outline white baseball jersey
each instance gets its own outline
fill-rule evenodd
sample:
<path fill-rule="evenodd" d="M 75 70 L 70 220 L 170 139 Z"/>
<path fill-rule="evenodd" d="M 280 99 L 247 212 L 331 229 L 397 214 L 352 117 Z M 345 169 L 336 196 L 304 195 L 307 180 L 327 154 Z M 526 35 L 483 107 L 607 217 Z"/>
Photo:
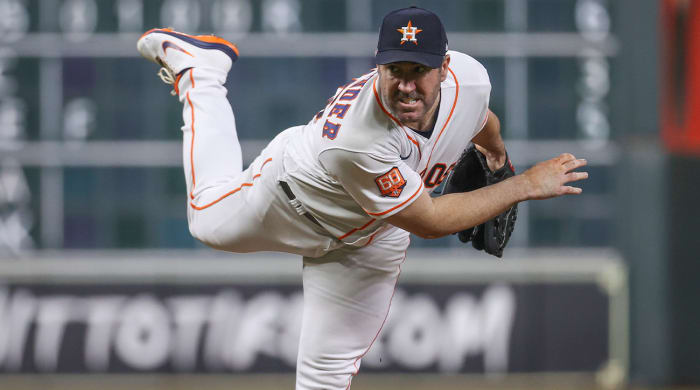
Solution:
<path fill-rule="evenodd" d="M 285 149 L 284 166 L 294 193 L 308 211 L 333 235 L 344 243 L 355 246 L 365 245 L 384 224 L 382 220 L 400 211 L 412 203 L 424 189 L 432 191 L 445 179 L 470 141 L 483 127 L 487 118 L 491 86 L 486 69 L 472 57 L 456 51 L 448 51 L 451 58 L 447 79 L 442 82 L 438 116 L 431 136 L 427 138 L 401 124 L 389 111 L 378 90 L 378 73 L 373 71 L 340 88 L 324 110 L 303 127 L 296 128 L 297 132 Z"/>
<path fill-rule="evenodd" d="M 296 390 L 324 389 L 347 390 L 365 355 L 377 337 L 386 319 L 409 241 L 409 233 L 385 223 L 383 219 L 400 211 L 412 203 L 424 189 L 432 190 L 444 179 L 472 138 L 483 126 L 487 116 L 490 86 L 486 70 L 476 61 L 463 53 L 451 52 L 451 64 L 447 78 L 441 85 L 441 100 L 436 124 L 431 136 L 427 138 L 403 126 L 388 112 L 377 91 L 377 73 L 372 72 L 341 88 L 325 109 L 305 126 L 292 127 L 276 136 L 246 170 L 242 170 L 241 153 L 233 112 L 226 98 L 225 79 L 231 62 L 222 61 L 221 45 L 212 47 L 210 38 L 192 37 L 166 30 L 155 30 L 144 35 L 139 46 L 148 59 L 161 58 L 174 69 L 189 69 L 175 80 L 176 91 L 183 106 L 183 163 L 187 188 L 188 225 L 193 236 L 211 247 L 234 252 L 275 251 L 303 255 L 304 310 L 298 351 Z M 322 226 L 302 216 L 297 200 Z M 293 201 L 280 181 L 286 181 L 297 199 Z M 165 51 L 174 45 L 182 49 Z"/>

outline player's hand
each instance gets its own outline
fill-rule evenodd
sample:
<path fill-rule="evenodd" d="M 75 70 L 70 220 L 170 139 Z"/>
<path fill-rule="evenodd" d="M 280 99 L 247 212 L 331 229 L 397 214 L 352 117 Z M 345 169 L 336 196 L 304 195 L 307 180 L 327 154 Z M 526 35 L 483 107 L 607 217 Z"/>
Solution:
<path fill-rule="evenodd" d="M 571 194 L 581 194 L 583 189 L 567 185 L 567 183 L 578 181 L 588 178 L 588 173 L 574 171 L 578 168 L 585 166 L 588 162 L 584 159 L 578 159 L 570 153 L 565 153 L 557 157 L 537 164 L 526 171 L 521 175 L 524 179 L 527 190 L 527 195 L 528 199 L 544 199 Z"/>

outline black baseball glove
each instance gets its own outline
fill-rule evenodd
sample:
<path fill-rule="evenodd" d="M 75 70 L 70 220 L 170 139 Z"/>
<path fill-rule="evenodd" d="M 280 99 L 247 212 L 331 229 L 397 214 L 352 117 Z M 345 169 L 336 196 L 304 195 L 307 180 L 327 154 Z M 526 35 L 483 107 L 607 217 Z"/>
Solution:
<path fill-rule="evenodd" d="M 465 150 L 448 178 L 442 194 L 467 192 L 502 181 L 516 174 L 507 155 L 505 165 L 494 172 L 488 167 L 485 156 L 475 148 L 473 144 Z M 500 258 L 513 230 L 517 216 L 517 204 L 496 217 L 482 224 L 458 233 L 459 240 L 465 243 L 471 241 L 473 247 Z"/>

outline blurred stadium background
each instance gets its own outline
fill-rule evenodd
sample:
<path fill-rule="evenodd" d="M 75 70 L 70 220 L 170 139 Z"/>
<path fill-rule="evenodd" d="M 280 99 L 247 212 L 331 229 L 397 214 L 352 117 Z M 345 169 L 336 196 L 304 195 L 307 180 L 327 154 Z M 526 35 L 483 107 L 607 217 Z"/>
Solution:
<path fill-rule="evenodd" d="M 372 68 L 377 29 L 385 12 L 411 4 L 438 12 L 447 28 L 450 48 L 468 53 L 486 65 L 492 81 L 491 109 L 501 117 L 503 133 L 517 170 L 565 151 L 588 159 L 590 176 L 580 197 L 521 204 L 518 225 L 504 260 L 490 259 L 460 244 L 455 237 L 429 241 L 414 238 L 389 321 L 352 388 L 451 389 L 478 388 L 539 389 L 644 388 L 700 385 L 700 299 L 697 188 L 700 182 L 700 2 L 693 0 L 125 0 L 0 0 L 0 389 L 89 389 L 127 386 L 138 389 L 240 388 L 245 389 L 292 388 L 300 296 L 300 259 L 274 254 L 247 256 L 212 252 L 188 236 L 180 142 L 181 107 L 155 75 L 156 67 L 140 58 L 134 46 L 143 30 L 166 25 L 189 33 L 215 33 L 237 43 L 242 53 L 227 82 L 247 164 L 280 129 L 307 122 L 341 83 Z"/>

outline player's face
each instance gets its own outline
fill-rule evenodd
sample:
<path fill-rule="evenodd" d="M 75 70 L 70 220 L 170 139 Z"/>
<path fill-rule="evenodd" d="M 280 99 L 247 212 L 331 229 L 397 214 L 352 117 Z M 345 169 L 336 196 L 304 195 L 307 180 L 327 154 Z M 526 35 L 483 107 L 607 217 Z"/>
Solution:
<path fill-rule="evenodd" d="M 378 66 L 380 91 L 383 102 L 388 105 L 391 112 L 404 125 L 419 131 L 428 131 L 433 127 L 434 115 L 440 102 L 440 83 L 445 80 L 449 63 L 448 55 L 440 68 L 431 68 L 414 62 L 398 62 Z"/>

